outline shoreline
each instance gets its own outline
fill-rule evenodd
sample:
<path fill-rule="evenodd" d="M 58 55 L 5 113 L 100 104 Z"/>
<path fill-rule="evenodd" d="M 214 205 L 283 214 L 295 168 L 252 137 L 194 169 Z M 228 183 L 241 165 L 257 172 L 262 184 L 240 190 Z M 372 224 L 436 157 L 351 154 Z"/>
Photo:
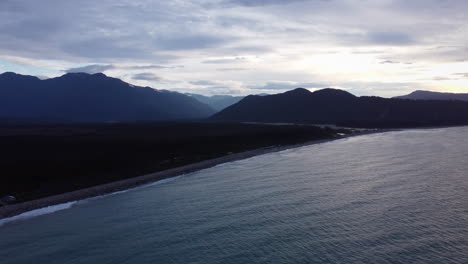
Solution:
<path fill-rule="evenodd" d="M 236 153 L 231 154 L 178 167 L 161 171 L 103 184 L 60 194 L 15 204 L 7 205 L 0 208 L 0 219 L 10 218 L 30 211 L 47 207 L 86 199 L 99 196 L 113 193 L 130 189 L 162 180 L 198 171 L 216 166 L 225 163 L 232 162 L 270 153 L 278 152 L 290 149 L 319 144 L 346 138 L 364 135 L 394 131 L 399 129 L 374 129 L 361 131 L 346 135 L 332 138 L 308 141 L 303 143 L 279 146 L 273 146 Z"/>

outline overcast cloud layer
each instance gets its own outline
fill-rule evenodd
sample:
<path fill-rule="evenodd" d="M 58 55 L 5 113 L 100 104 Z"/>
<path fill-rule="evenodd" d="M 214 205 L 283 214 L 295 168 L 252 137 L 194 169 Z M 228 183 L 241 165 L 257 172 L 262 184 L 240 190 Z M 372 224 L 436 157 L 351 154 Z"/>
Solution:
<path fill-rule="evenodd" d="M 418 89 L 458 92 L 468 92 L 468 2 L 464 0 L 299 0 L 292 1 L 268 0 L 179 0 L 169 1 L 147 0 L 86 0 L 74 1 L 52 0 L 0 0 L 0 72 L 13 71 L 25 74 L 53 77 L 69 72 L 101 72 L 135 84 L 179 91 L 207 94 L 238 94 L 279 92 L 296 87 L 314 88 L 333 87 L 345 89 L 358 95 L 371 95 L 390 96 L 403 94 Z"/>

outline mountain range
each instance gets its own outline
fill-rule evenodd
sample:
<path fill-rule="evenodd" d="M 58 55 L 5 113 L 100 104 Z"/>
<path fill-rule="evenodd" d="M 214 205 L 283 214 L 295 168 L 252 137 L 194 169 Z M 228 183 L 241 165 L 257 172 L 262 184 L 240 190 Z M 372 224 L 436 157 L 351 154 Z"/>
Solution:
<path fill-rule="evenodd" d="M 42 80 L 36 77 L 7 72 L 0 75 L 0 119 L 37 120 L 64 122 L 119 122 L 194 119 L 207 118 L 215 112 L 211 107 L 189 96 L 175 92 L 131 85 L 119 79 L 109 77 L 101 73 L 94 74 L 80 73 L 68 73 L 60 77 Z"/>
<path fill-rule="evenodd" d="M 271 95 L 250 95 L 246 97 L 234 96 L 204 96 L 196 94 L 186 94 L 132 85 L 121 80 L 101 74 L 69 73 L 59 77 L 43 80 L 36 77 L 7 72 L 0 75 L 0 120 L 23 120 L 39 122 L 121 122 L 183 120 L 207 120 L 217 122 L 303 123 L 313 123 L 368 127 L 393 127 L 468 124 L 468 101 L 468 94 L 456 94 L 416 91 L 408 95 L 390 99 L 370 96 L 358 97 L 346 91 L 328 88 L 311 92 L 303 87 L 283 93 Z"/>
<path fill-rule="evenodd" d="M 299 88 L 284 93 L 265 96 L 248 96 L 239 102 L 213 115 L 210 120 L 220 122 L 250 122 L 273 123 L 306 123 L 329 124 L 368 127 L 396 127 L 468 124 L 468 102 L 460 101 L 436 101 L 393 99 L 366 96 L 358 97 L 346 91 L 328 88 L 312 92 L 303 88 Z"/>
<path fill-rule="evenodd" d="M 395 98 L 403 99 L 422 100 L 457 100 L 468 101 L 468 93 L 446 93 L 427 91 L 417 90 L 407 95 L 394 97 Z"/>

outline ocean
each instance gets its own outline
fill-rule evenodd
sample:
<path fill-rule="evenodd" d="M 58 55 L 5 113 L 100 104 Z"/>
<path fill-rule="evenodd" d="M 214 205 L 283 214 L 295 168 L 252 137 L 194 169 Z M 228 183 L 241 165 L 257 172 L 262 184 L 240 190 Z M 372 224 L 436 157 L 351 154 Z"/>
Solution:
<path fill-rule="evenodd" d="M 468 127 L 451 128 L 406 130 L 359 136 L 272 153 L 230 163 L 119 193 L 38 210 L 19 217 L 0 220 L 0 264 L 30 263 L 205 263 L 468 263 Z"/>

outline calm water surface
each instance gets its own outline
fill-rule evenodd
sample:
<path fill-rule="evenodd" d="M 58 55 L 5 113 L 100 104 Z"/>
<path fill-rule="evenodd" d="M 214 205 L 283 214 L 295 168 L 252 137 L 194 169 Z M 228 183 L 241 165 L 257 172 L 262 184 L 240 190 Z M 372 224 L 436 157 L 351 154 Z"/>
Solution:
<path fill-rule="evenodd" d="M 425 130 L 412 130 L 355 137 L 256 157 L 227 164 L 188 175 L 167 182 L 97 199 L 78 202 L 69 209 L 24 220 L 7 223 L 0 226 L 0 264 L 25 263 L 164 263 L 424 263 L 468 263 L 468 127 Z"/>

